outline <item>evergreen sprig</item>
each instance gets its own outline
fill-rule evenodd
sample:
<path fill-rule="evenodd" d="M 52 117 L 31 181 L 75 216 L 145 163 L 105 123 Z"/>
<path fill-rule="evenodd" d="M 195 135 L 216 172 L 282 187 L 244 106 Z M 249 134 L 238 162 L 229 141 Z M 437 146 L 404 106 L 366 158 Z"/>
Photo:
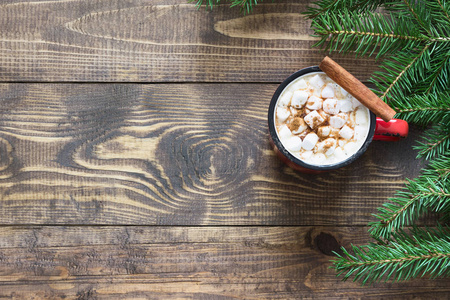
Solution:
<path fill-rule="evenodd" d="M 352 53 L 358 56 L 375 56 L 380 63 L 380 70 L 371 75 L 370 81 L 375 85 L 374 91 L 397 111 L 396 117 L 427 128 L 414 149 L 418 150 L 418 158 L 430 161 L 417 178 L 407 181 L 404 187 L 378 209 L 378 213 L 373 215 L 379 220 L 370 223 L 369 233 L 378 242 L 360 246 L 353 246 L 351 251 L 344 250 L 334 262 L 335 269 L 347 279 L 351 276 L 364 283 L 390 279 L 405 280 L 426 274 L 433 276 L 450 276 L 450 230 L 439 226 L 441 220 L 450 219 L 450 2 L 445 0 L 318 0 L 304 14 L 311 19 L 314 35 L 320 38 L 316 45 L 333 52 Z M 443 217 L 435 223 L 439 230 L 419 229 L 416 224 L 420 217 L 431 212 Z M 406 226 L 414 226 L 411 232 L 402 231 Z"/>
<path fill-rule="evenodd" d="M 369 231 L 374 237 L 388 239 L 392 233 L 397 231 L 406 226 L 411 225 L 421 216 L 428 212 L 447 213 L 450 211 L 450 185 L 448 185 L 448 178 L 442 178 L 442 169 L 450 169 L 450 157 L 442 157 L 440 168 L 435 170 L 435 165 L 431 165 L 426 168 L 426 173 L 413 180 L 409 180 L 404 189 L 400 191 L 388 202 L 378 209 L 379 213 L 373 215 L 381 221 L 369 223 L 371 227 Z"/>
<path fill-rule="evenodd" d="M 423 137 L 423 141 L 419 142 L 417 146 L 413 147 L 419 151 L 418 157 L 425 157 L 425 159 L 429 159 L 438 156 L 443 155 L 450 152 L 450 123 L 438 123 L 433 126 L 424 133 Z"/>
<path fill-rule="evenodd" d="M 262 0 L 227 0 L 227 1 L 230 5 L 230 7 L 238 7 L 245 13 L 250 13 L 253 9 L 258 3 L 264 1 Z M 202 5 L 204 5 L 206 9 L 213 9 L 213 7 L 221 3 L 223 1 L 219 0 L 189 0 L 187 1 L 191 3 L 196 1 L 196 5 L 199 9 Z"/>
<path fill-rule="evenodd" d="M 422 42 L 428 41 L 428 38 L 419 34 L 417 27 L 410 27 L 410 21 L 406 18 L 395 18 L 368 11 L 353 11 L 343 8 L 337 12 L 320 14 L 311 21 L 315 31 L 315 36 L 321 39 L 313 46 L 321 46 L 326 50 L 343 52 L 345 53 L 351 51 L 358 55 L 372 55 L 377 49 L 377 57 L 405 48 L 414 49 Z"/>
<path fill-rule="evenodd" d="M 406 120 L 408 122 L 424 126 L 431 123 L 436 123 L 438 122 L 446 124 L 450 124 L 450 92 L 441 92 L 443 93 L 423 94 L 417 94 L 407 97 L 397 97 L 391 102 L 391 106 L 395 109 L 397 113 L 396 117 Z"/>
<path fill-rule="evenodd" d="M 410 233 L 401 231 L 392 235 L 389 242 L 380 244 L 374 243 L 370 243 L 364 246 L 352 246 L 352 254 L 343 248 L 343 255 L 337 254 L 338 258 L 332 262 L 339 275 L 343 274 L 346 281 L 350 276 L 355 276 L 353 281 L 360 280 L 364 284 L 383 280 L 386 281 L 390 279 L 400 281 L 414 278 L 428 274 L 433 278 L 440 276 L 450 276 L 450 230 L 448 227 L 428 230 L 413 227 Z"/>
<path fill-rule="evenodd" d="M 314 19 L 318 17 L 324 13 L 334 12 L 338 12 L 342 10 L 348 10 L 358 12 L 362 12 L 375 10 L 379 6 L 387 0 L 323 0 L 313 3 L 316 5 L 309 6 L 307 10 L 304 14 L 310 19 Z"/>

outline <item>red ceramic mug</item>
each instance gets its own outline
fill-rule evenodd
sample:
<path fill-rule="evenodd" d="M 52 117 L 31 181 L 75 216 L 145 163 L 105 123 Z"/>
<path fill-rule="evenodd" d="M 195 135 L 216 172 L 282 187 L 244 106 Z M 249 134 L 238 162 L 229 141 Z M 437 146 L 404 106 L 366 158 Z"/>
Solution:
<path fill-rule="evenodd" d="M 352 155 L 346 159 L 337 163 L 320 165 L 309 164 L 293 155 L 290 151 L 285 148 L 278 136 L 275 123 L 275 111 L 279 98 L 283 91 L 291 82 L 300 77 L 308 74 L 322 72 L 318 66 L 315 66 L 302 69 L 293 74 L 280 84 L 273 96 L 269 107 L 268 118 L 270 141 L 274 150 L 282 161 L 292 168 L 299 171 L 307 173 L 319 173 L 336 169 L 346 166 L 353 162 L 365 152 L 372 140 L 397 141 L 407 136 L 409 128 L 407 121 L 396 119 L 386 122 L 376 116 L 370 111 L 369 124 L 369 128 L 367 136 L 361 147 Z"/>

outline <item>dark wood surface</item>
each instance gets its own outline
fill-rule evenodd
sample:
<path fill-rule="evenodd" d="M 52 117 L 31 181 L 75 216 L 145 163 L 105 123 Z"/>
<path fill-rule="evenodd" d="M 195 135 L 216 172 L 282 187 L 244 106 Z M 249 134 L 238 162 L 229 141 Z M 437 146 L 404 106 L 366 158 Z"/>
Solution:
<path fill-rule="evenodd" d="M 0 60 L 2 64 L 0 71 L 0 80 L 8 81 L 143 82 L 195 82 L 199 81 L 218 82 L 279 82 L 301 67 L 319 63 L 324 53 L 310 47 L 317 41 L 310 36 L 309 23 L 299 14 L 306 9 L 307 1 L 280 1 L 258 5 L 254 14 L 243 16 L 238 9 L 230 10 L 227 5 L 217 6 L 213 12 L 199 9 L 183 0 L 130 0 L 126 1 L 96 0 L 42 1 L 6 0 L 6 4 L 1 5 L 0 31 Z M 346 68 L 360 78 L 366 78 L 376 65 L 373 59 L 355 60 L 351 55 L 338 60 Z"/>
<path fill-rule="evenodd" d="M 336 171 L 319 175 L 306 175 L 289 169 L 275 156 L 268 142 L 267 115 L 268 104 L 279 82 L 298 69 L 319 63 L 325 53 L 313 48 L 308 23 L 300 14 L 306 9 L 307 1 L 279 1 L 260 4 L 252 15 L 244 16 L 237 10 L 218 5 L 211 13 L 184 1 L 164 0 L 111 1 L 107 0 L 31 1 L 5 0 L 0 8 L 0 299 L 299 299 L 303 298 L 402 299 L 447 299 L 450 293 L 450 281 L 422 279 L 404 283 L 380 283 L 370 286 L 341 281 L 329 267 L 333 254 L 339 247 L 368 242 L 367 225 L 378 207 L 403 186 L 405 179 L 415 177 L 423 164 L 412 147 L 421 130 L 413 127 L 408 138 L 398 143 L 373 142 L 368 151 L 352 165 Z M 371 59 L 332 55 L 334 59 L 364 81 L 378 64 Z"/>

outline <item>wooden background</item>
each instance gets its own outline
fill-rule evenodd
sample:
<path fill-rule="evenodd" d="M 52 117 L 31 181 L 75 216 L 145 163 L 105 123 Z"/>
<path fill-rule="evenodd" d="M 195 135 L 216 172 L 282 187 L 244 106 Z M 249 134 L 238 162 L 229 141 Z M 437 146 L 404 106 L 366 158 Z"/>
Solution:
<path fill-rule="evenodd" d="M 419 279 L 404 283 L 383 283 L 362 287 L 357 283 L 341 281 L 329 267 L 333 254 L 339 247 L 368 242 L 367 223 L 375 219 L 370 215 L 408 179 L 415 177 L 423 164 L 412 149 L 421 129 L 412 128 L 409 138 L 398 143 L 375 142 L 359 160 L 348 167 L 322 175 L 307 175 L 288 169 L 273 153 L 268 142 L 267 111 L 272 94 L 283 79 L 300 68 L 318 64 L 325 54 L 311 47 L 314 43 L 308 22 L 299 14 L 306 10 L 307 1 L 278 1 L 259 4 L 253 14 L 245 16 L 226 5 L 218 6 L 211 12 L 182 0 L 62 0 L 58 1 L 2 0 L 0 9 L 0 299 L 298 299 L 302 298 L 403 299 L 449 299 L 450 280 Z M 333 58 L 363 81 L 378 65 L 374 60 L 332 54 Z"/>

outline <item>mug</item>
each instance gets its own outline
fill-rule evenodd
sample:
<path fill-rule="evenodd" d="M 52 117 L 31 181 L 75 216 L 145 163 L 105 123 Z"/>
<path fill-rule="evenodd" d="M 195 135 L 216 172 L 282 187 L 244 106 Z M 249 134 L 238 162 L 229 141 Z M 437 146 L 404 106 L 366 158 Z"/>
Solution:
<path fill-rule="evenodd" d="M 312 73 L 322 72 L 318 66 L 312 66 L 297 71 L 282 82 L 275 92 L 269 105 L 268 120 L 270 142 L 277 155 L 285 164 L 294 169 L 306 173 L 320 173 L 340 168 L 349 165 L 362 155 L 368 148 L 372 140 L 393 141 L 397 141 L 407 136 L 409 128 L 407 121 L 397 119 L 393 119 L 388 122 L 383 121 L 381 118 L 376 117 L 374 113 L 370 111 L 369 124 L 369 130 L 366 138 L 363 144 L 354 154 L 343 161 L 334 164 L 318 165 L 309 164 L 296 157 L 287 150 L 281 142 L 276 131 L 275 120 L 275 110 L 279 97 L 285 88 L 293 81 L 299 77 Z"/>

